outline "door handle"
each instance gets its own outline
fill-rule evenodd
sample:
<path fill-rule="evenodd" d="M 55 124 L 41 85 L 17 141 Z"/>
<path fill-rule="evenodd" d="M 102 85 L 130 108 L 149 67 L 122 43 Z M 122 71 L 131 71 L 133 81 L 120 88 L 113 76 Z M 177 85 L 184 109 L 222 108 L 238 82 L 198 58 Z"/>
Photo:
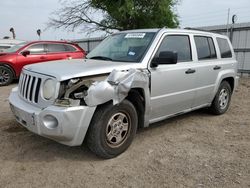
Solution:
<path fill-rule="evenodd" d="M 47 58 L 43 56 L 41 56 L 41 57 L 39 58 L 43 60 Z"/>
<path fill-rule="evenodd" d="M 217 70 L 221 69 L 221 66 L 217 66 L 217 65 L 212 69 Z"/>
<path fill-rule="evenodd" d="M 191 74 L 196 72 L 196 70 L 194 69 L 188 69 L 188 70 L 184 72 L 187 74 Z"/>
<path fill-rule="evenodd" d="M 71 55 L 66 55 L 67 59 L 72 59 Z"/>

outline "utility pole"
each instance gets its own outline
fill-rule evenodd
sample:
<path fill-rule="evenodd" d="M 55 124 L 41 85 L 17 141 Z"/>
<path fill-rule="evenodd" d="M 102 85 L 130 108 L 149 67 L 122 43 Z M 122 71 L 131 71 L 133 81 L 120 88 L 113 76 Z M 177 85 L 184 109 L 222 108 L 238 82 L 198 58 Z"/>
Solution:
<path fill-rule="evenodd" d="M 11 34 L 12 32 L 13 38 L 14 40 L 16 37 L 15 31 L 13 27 L 11 28 L 10 29 Z"/>
<path fill-rule="evenodd" d="M 38 37 L 39 35 L 39 40 L 41 40 L 41 32 L 42 34 L 41 29 L 38 29 L 37 32 Z"/>
<path fill-rule="evenodd" d="M 227 37 L 228 35 L 229 30 L 229 26 L 230 12 L 230 8 L 228 8 L 228 12 L 227 21 Z"/>

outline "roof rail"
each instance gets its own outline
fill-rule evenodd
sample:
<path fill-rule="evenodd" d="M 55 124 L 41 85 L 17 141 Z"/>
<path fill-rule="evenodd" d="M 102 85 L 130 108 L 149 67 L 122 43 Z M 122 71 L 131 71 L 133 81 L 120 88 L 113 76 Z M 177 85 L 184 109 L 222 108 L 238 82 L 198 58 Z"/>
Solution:
<path fill-rule="evenodd" d="M 183 29 L 189 30 L 193 30 L 197 31 L 208 32 L 217 34 L 220 32 L 213 31 L 202 29 L 195 28 L 187 27 Z"/>
<path fill-rule="evenodd" d="M 210 32 L 210 31 L 196 28 L 186 27 L 183 29 L 190 30 L 194 30 L 199 31 Z"/>

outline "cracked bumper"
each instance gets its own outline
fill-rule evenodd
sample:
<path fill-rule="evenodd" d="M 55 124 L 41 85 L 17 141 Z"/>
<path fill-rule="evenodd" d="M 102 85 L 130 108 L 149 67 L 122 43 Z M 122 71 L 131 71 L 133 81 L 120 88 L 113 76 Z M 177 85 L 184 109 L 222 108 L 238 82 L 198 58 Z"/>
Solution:
<path fill-rule="evenodd" d="M 66 107 L 50 106 L 44 109 L 36 107 L 20 98 L 18 94 L 17 88 L 14 88 L 11 93 L 9 99 L 10 106 L 13 113 L 17 121 L 25 127 L 32 132 L 45 137 L 49 138 L 58 142 L 66 145 L 73 146 L 81 145 L 83 141 L 85 136 L 96 107 L 81 106 L 71 107 Z"/>

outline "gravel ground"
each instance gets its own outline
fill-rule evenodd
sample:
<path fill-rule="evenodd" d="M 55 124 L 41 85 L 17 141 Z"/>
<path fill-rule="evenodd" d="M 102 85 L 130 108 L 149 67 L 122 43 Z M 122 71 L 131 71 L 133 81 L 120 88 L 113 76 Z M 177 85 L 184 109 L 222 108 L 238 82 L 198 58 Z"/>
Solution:
<path fill-rule="evenodd" d="M 250 78 L 242 78 L 238 89 L 233 97 L 230 109 L 227 113 L 221 116 L 215 116 L 208 114 L 205 110 L 201 110 L 190 113 L 155 124 L 138 132 L 134 141 L 128 150 L 124 153 L 116 158 L 108 160 L 101 159 L 92 154 L 85 146 L 81 147 L 68 147 L 42 137 L 36 135 L 28 131 L 16 123 L 10 111 L 7 98 L 11 90 L 16 84 L 6 87 L 0 87 L 0 187 L 92 187 L 181 187 L 250 187 Z"/>

